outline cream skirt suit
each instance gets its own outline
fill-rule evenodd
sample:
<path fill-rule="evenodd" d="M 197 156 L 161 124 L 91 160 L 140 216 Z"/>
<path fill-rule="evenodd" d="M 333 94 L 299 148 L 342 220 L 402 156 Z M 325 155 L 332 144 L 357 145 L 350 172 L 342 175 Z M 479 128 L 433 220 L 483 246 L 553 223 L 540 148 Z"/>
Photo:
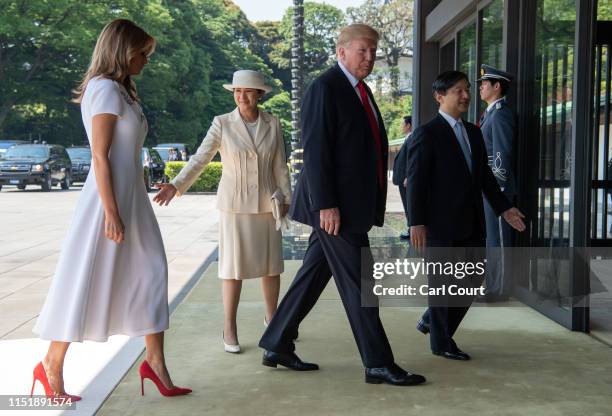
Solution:
<path fill-rule="evenodd" d="M 290 204 L 291 192 L 281 127 L 277 118 L 260 110 L 258 123 L 253 139 L 237 108 L 230 113 L 215 117 L 206 136 L 195 154 L 172 182 L 181 195 L 186 192 L 218 151 L 222 157 L 223 169 L 217 195 L 217 206 L 220 212 L 219 279 L 242 279 L 278 275 L 284 271 L 282 252 L 281 231 L 277 230 L 272 213 L 273 207 L 272 195 L 280 190 L 284 204 Z"/>

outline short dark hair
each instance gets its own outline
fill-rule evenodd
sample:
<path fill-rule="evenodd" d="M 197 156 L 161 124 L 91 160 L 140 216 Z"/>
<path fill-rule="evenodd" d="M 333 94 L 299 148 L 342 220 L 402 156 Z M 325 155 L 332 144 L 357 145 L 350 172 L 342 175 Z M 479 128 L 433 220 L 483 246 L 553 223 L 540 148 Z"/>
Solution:
<path fill-rule="evenodd" d="M 467 81 L 469 85 L 469 79 L 467 75 L 460 71 L 452 70 L 440 73 L 433 83 L 432 88 L 434 93 L 438 93 L 442 95 L 445 95 L 448 89 L 452 88 L 455 84 L 462 80 Z"/>
<path fill-rule="evenodd" d="M 506 95 L 510 85 L 509 82 L 502 79 L 496 79 L 490 78 L 482 81 L 489 81 L 492 87 L 494 87 L 496 83 L 500 84 L 501 91 L 501 95 L 504 96 Z"/>
<path fill-rule="evenodd" d="M 412 124 L 412 119 L 411 115 L 407 116 L 404 116 L 403 119 L 405 124 Z"/>

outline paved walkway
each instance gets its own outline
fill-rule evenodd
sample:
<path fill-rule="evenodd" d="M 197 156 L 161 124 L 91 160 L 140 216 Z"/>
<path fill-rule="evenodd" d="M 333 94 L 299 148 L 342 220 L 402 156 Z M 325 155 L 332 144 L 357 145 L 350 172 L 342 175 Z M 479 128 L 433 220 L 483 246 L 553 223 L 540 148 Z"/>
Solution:
<path fill-rule="evenodd" d="M 350 415 L 471 415 L 609 415 L 612 404 L 608 389 L 612 382 L 612 349 L 586 335 L 570 332 L 529 308 L 512 306 L 472 308 L 457 337 L 458 343 L 475 358 L 469 363 L 451 362 L 429 354 L 427 339 L 413 329 L 420 308 L 382 308 L 380 313 L 399 364 L 428 376 L 428 385 L 410 389 L 363 383 L 363 370 L 335 286 L 331 283 L 301 328 L 297 351 L 306 359 L 319 362 L 322 371 L 305 374 L 263 367 L 257 342 L 263 330 L 263 308 L 259 281 L 245 282 L 239 314 L 239 334 L 244 353 L 238 356 L 223 353 L 220 335 L 223 312 L 215 264 L 218 214 L 214 206 L 215 196 L 187 195 L 165 208 L 154 207 L 162 230 L 169 261 L 169 297 L 176 312 L 172 314 L 167 340 L 168 363 L 176 382 L 195 388 L 193 396 L 171 399 L 162 398 L 147 381 L 145 397 L 140 397 L 137 370 L 143 348 L 142 338 L 114 337 L 107 343 L 87 342 L 71 346 L 65 370 L 67 389 L 86 398 L 69 415 L 153 415 L 284 415 L 291 414 Z M 31 329 L 45 297 L 71 214 L 78 197 L 78 188 L 65 192 L 18 192 L 5 187 L 0 197 L 0 347 L 0 394 L 29 394 L 32 367 L 44 354 L 48 344 L 33 337 Z M 405 227 L 397 188 L 390 185 L 387 225 L 373 231 L 374 241 L 395 243 L 397 233 Z M 288 260 L 282 282 L 285 291 L 300 263 Z M 50 415 L 59 413 L 45 410 L 36 414 Z"/>
<path fill-rule="evenodd" d="M 585 334 L 569 331 L 526 306 L 472 307 L 455 338 L 462 348 L 472 354 L 472 361 L 459 363 L 430 354 L 428 338 L 415 330 L 414 325 L 424 308 L 381 307 L 381 316 L 398 364 L 426 376 L 429 383 L 415 388 L 365 384 L 362 364 L 345 313 L 334 284 L 330 282 L 317 303 L 300 328 L 300 337 L 296 345 L 297 353 L 305 360 L 317 362 L 322 368 L 315 372 L 295 372 L 283 368 L 273 369 L 261 365 L 262 351 L 257 345 L 263 331 L 264 309 L 259 281 L 244 282 L 238 317 L 239 339 L 244 353 L 237 355 L 224 353 L 221 339 L 223 309 L 219 294 L 221 285 L 215 263 L 205 273 L 199 283 L 176 311 L 167 338 L 167 357 L 175 382 L 195 389 L 191 396 L 170 400 L 160 396 L 150 381 L 145 381 L 145 397 L 140 397 L 140 383 L 137 370 L 141 357 L 99 411 L 98 415 L 183 415 L 234 416 L 338 415 L 491 416 L 610 416 L 612 407 L 612 349 Z M 301 262 L 288 260 L 282 280 L 282 293 L 286 290 Z"/>
<path fill-rule="evenodd" d="M 0 394 L 27 394 L 31 385 L 31 372 L 37 360 L 44 356 L 48 343 L 35 338 L 32 330 L 47 293 L 66 231 L 79 195 L 79 188 L 63 191 L 55 190 L 48 194 L 37 190 L 21 191 L 6 186 L 0 193 L 1 214 L 0 219 L 0 316 L 0 375 Z M 169 300 L 174 307 L 187 290 L 202 273 L 201 267 L 206 259 L 215 259 L 218 242 L 218 213 L 215 207 L 216 195 L 186 195 L 174 201 L 169 207 L 154 207 L 161 228 L 169 264 Z M 142 351 L 143 338 L 132 339 L 122 336 L 114 336 L 106 343 L 87 342 L 74 344 L 69 351 L 65 372 L 68 390 L 84 392 L 92 399 L 68 414 L 93 414 Z M 46 416 L 55 412 L 45 411 Z"/>

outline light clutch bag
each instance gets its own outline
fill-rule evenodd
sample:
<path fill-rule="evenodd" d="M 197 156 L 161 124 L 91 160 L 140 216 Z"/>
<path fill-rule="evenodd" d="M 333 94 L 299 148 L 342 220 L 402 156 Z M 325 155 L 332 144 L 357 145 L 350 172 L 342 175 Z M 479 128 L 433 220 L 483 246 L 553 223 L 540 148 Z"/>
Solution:
<path fill-rule="evenodd" d="M 284 203 L 284 196 L 279 188 L 273 194 L 271 198 L 273 202 L 272 207 L 272 213 L 275 220 L 276 230 L 289 230 L 289 221 L 287 217 L 281 215 L 282 211 L 282 206 Z"/>

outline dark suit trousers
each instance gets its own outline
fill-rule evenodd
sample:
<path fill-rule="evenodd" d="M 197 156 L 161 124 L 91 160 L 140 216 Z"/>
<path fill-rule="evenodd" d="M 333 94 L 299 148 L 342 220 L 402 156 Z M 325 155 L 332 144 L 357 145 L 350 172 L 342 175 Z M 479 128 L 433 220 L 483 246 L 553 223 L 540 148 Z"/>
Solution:
<path fill-rule="evenodd" d="M 513 286 L 511 279 L 512 275 L 511 270 L 512 263 L 511 258 L 511 251 L 504 248 L 511 247 L 512 239 L 512 227 L 502 218 L 497 216 L 495 212 L 488 202 L 486 198 L 483 198 L 485 214 L 487 239 L 486 240 L 487 252 L 486 279 L 485 277 L 487 294 L 498 295 L 511 295 Z"/>
<path fill-rule="evenodd" d="M 407 200 L 406 189 L 403 185 L 403 184 L 398 185 L 398 186 L 405 214 L 408 228 L 410 227 L 410 224 L 408 215 Z"/>
<path fill-rule="evenodd" d="M 472 303 L 474 296 L 451 297 L 437 297 L 433 301 L 430 296 L 430 306 L 422 317 L 423 322 L 429 325 L 430 331 L 430 344 L 432 351 L 442 352 L 447 351 L 453 352 L 457 347 L 453 339 L 454 335 Z M 450 241 L 427 239 L 427 245 L 436 253 L 429 257 L 427 261 L 479 262 L 483 261 L 485 240 L 479 239 L 470 239 L 459 241 Z M 480 287 L 485 276 L 465 277 L 461 280 L 452 279 L 453 283 L 458 283 L 465 287 Z M 437 286 L 439 276 L 429 276 L 429 287 Z M 436 248 L 448 248 L 442 252 Z M 450 306 L 444 306 L 445 301 Z"/>
<path fill-rule="evenodd" d="M 367 234 L 358 234 L 331 236 L 319 228 L 315 228 L 310 236 L 309 245 L 305 254 L 302 267 L 298 271 L 293 281 L 259 343 L 259 347 L 276 352 L 290 352 L 296 350 L 292 339 L 300 324 L 315 304 L 332 275 L 343 303 L 364 367 L 380 367 L 392 364 L 394 360 L 390 346 L 379 316 L 379 307 L 361 307 L 361 255 L 362 247 L 369 247 Z M 366 265 L 373 262 L 369 248 L 363 252 L 370 257 L 363 260 Z M 374 283 L 371 274 L 365 286 Z"/>

